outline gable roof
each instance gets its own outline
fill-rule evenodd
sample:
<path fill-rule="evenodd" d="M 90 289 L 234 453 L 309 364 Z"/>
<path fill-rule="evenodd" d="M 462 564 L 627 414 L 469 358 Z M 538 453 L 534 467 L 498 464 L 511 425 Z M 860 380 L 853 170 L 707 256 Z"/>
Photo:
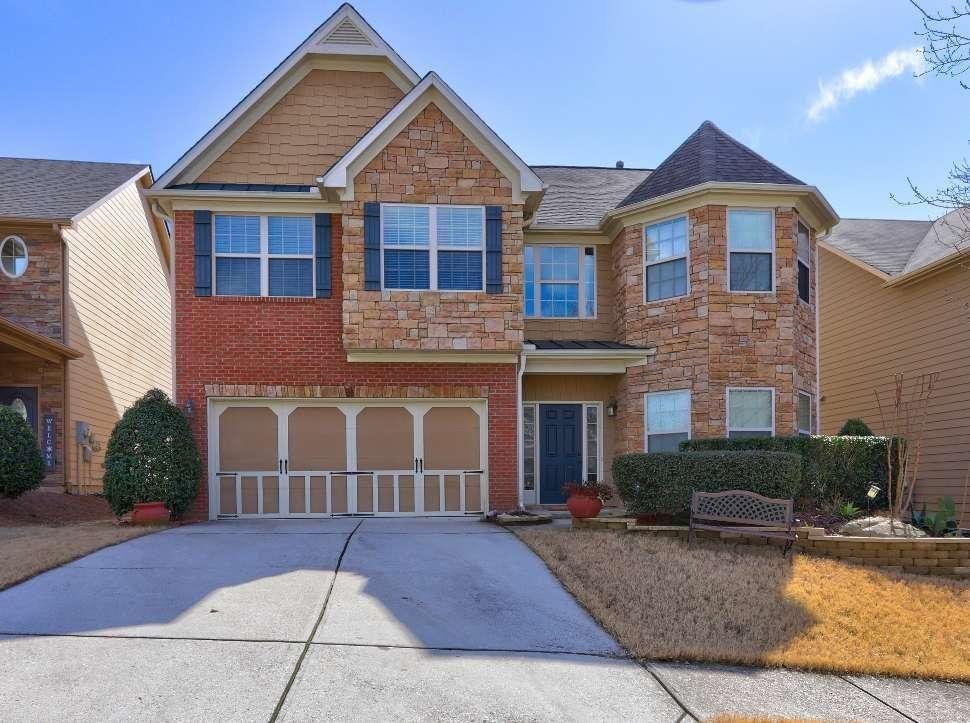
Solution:
<path fill-rule="evenodd" d="M 597 228 L 605 213 L 613 208 L 652 172 L 646 169 L 566 166 L 531 166 L 533 170 L 548 187 L 536 212 L 531 228 L 545 226 L 563 228 Z"/>
<path fill-rule="evenodd" d="M 773 164 L 723 131 L 710 121 L 706 121 L 692 134 L 641 183 L 620 202 L 616 207 L 626 206 L 659 197 L 705 183 L 720 182 L 761 183 L 807 185 Z"/>
<path fill-rule="evenodd" d="M 0 157 L 0 218 L 68 222 L 81 214 L 116 189 L 149 171 L 146 164 L 136 164 Z"/>
<path fill-rule="evenodd" d="M 322 187 L 338 190 L 342 200 L 351 200 L 353 196 L 353 176 L 422 110 L 433 102 L 451 119 L 476 147 L 503 171 L 513 183 L 513 192 L 525 194 L 543 191 L 543 182 L 534 172 L 434 71 L 430 72 L 347 151 L 345 155 L 316 180 Z"/>
<path fill-rule="evenodd" d="M 275 89 L 309 56 L 333 55 L 351 58 L 364 56 L 386 59 L 402 77 L 407 90 L 419 81 L 419 76 L 349 3 L 344 3 L 312 33 L 268 75 L 168 169 L 161 175 L 155 184 L 155 188 L 166 188 L 194 163 L 207 149 L 233 130 L 237 123 L 245 122 L 248 112 Z M 293 85 L 297 81 L 291 78 Z"/>

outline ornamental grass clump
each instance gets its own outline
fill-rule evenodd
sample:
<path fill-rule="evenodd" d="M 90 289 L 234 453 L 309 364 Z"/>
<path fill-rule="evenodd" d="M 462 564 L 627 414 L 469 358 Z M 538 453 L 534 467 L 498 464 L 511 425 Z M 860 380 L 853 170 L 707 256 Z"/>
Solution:
<path fill-rule="evenodd" d="M 39 486 L 44 478 L 44 466 L 36 436 L 22 416 L 9 407 L 0 404 L 0 497 L 13 498 Z"/>

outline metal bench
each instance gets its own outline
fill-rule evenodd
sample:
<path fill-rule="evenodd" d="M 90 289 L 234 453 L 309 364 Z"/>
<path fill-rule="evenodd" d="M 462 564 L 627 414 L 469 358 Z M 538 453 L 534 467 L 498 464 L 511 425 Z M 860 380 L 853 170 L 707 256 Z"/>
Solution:
<path fill-rule="evenodd" d="M 783 555 L 787 554 L 796 540 L 794 525 L 793 500 L 767 498 L 756 493 L 740 490 L 733 490 L 724 492 L 708 493 L 695 491 L 692 496 L 689 530 L 689 542 L 694 539 L 696 530 L 707 530 L 785 539 Z"/>

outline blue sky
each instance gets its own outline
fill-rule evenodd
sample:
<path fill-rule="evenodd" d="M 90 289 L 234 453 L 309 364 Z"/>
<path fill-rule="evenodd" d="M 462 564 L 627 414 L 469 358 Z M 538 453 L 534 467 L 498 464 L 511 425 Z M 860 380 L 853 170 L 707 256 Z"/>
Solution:
<path fill-rule="evenodd" d="M 444 5 L 438 0 L 360 0 L 354 5 L 419 74 L 435 69 L 529 164 L 550 164 L 655 166 L 707 118 L 791 173 L 819 187 L 842 216 L 927 218 L 929 209 L 898 206 L 888 194 L 907 195 L 907 175 L 928 189 L 942 185 L 951 162 L 967 155 L 969 94 L 954 81 L 932 77 L 916 80 L 907 64 L 919 25 L 916 11 L 904 0 L 782 2 L 747 0 L 711 2 L 527 2 L 504 0 Z M 7 47 L 0 59 L 0 155 L 151 163 L 157 177 L 339 5 L 335 2 L 117 1 L 0 0 Z M 808 112 L 819 100 L 821 83 L 834 101 L 816 118 Z M 869 74 L 857 70 L 873 62 Z"/>

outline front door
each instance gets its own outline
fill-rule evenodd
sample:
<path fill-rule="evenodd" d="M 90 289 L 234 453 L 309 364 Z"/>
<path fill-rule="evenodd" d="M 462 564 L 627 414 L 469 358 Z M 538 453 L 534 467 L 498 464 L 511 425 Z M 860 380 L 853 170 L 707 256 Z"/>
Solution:
<path fill-rule="evenodd" d="M 38 393 L 36 387 L 0 387 L 0 404 L 11 407 L 23 417 L 36 435 L 38 430 L 37 422 L 38 418 Z"/>
<path fill-rule="evenodd" d="M 556 504 L 566 502 L 561 488 L 567 483 L 580 481 L 582 465 L 582 449 L 580 445 L 582 418 L 582 404 L 543 404 L 539 406 L 540 416 L 540 479 L 539 500 L 540 504 Z"/>

